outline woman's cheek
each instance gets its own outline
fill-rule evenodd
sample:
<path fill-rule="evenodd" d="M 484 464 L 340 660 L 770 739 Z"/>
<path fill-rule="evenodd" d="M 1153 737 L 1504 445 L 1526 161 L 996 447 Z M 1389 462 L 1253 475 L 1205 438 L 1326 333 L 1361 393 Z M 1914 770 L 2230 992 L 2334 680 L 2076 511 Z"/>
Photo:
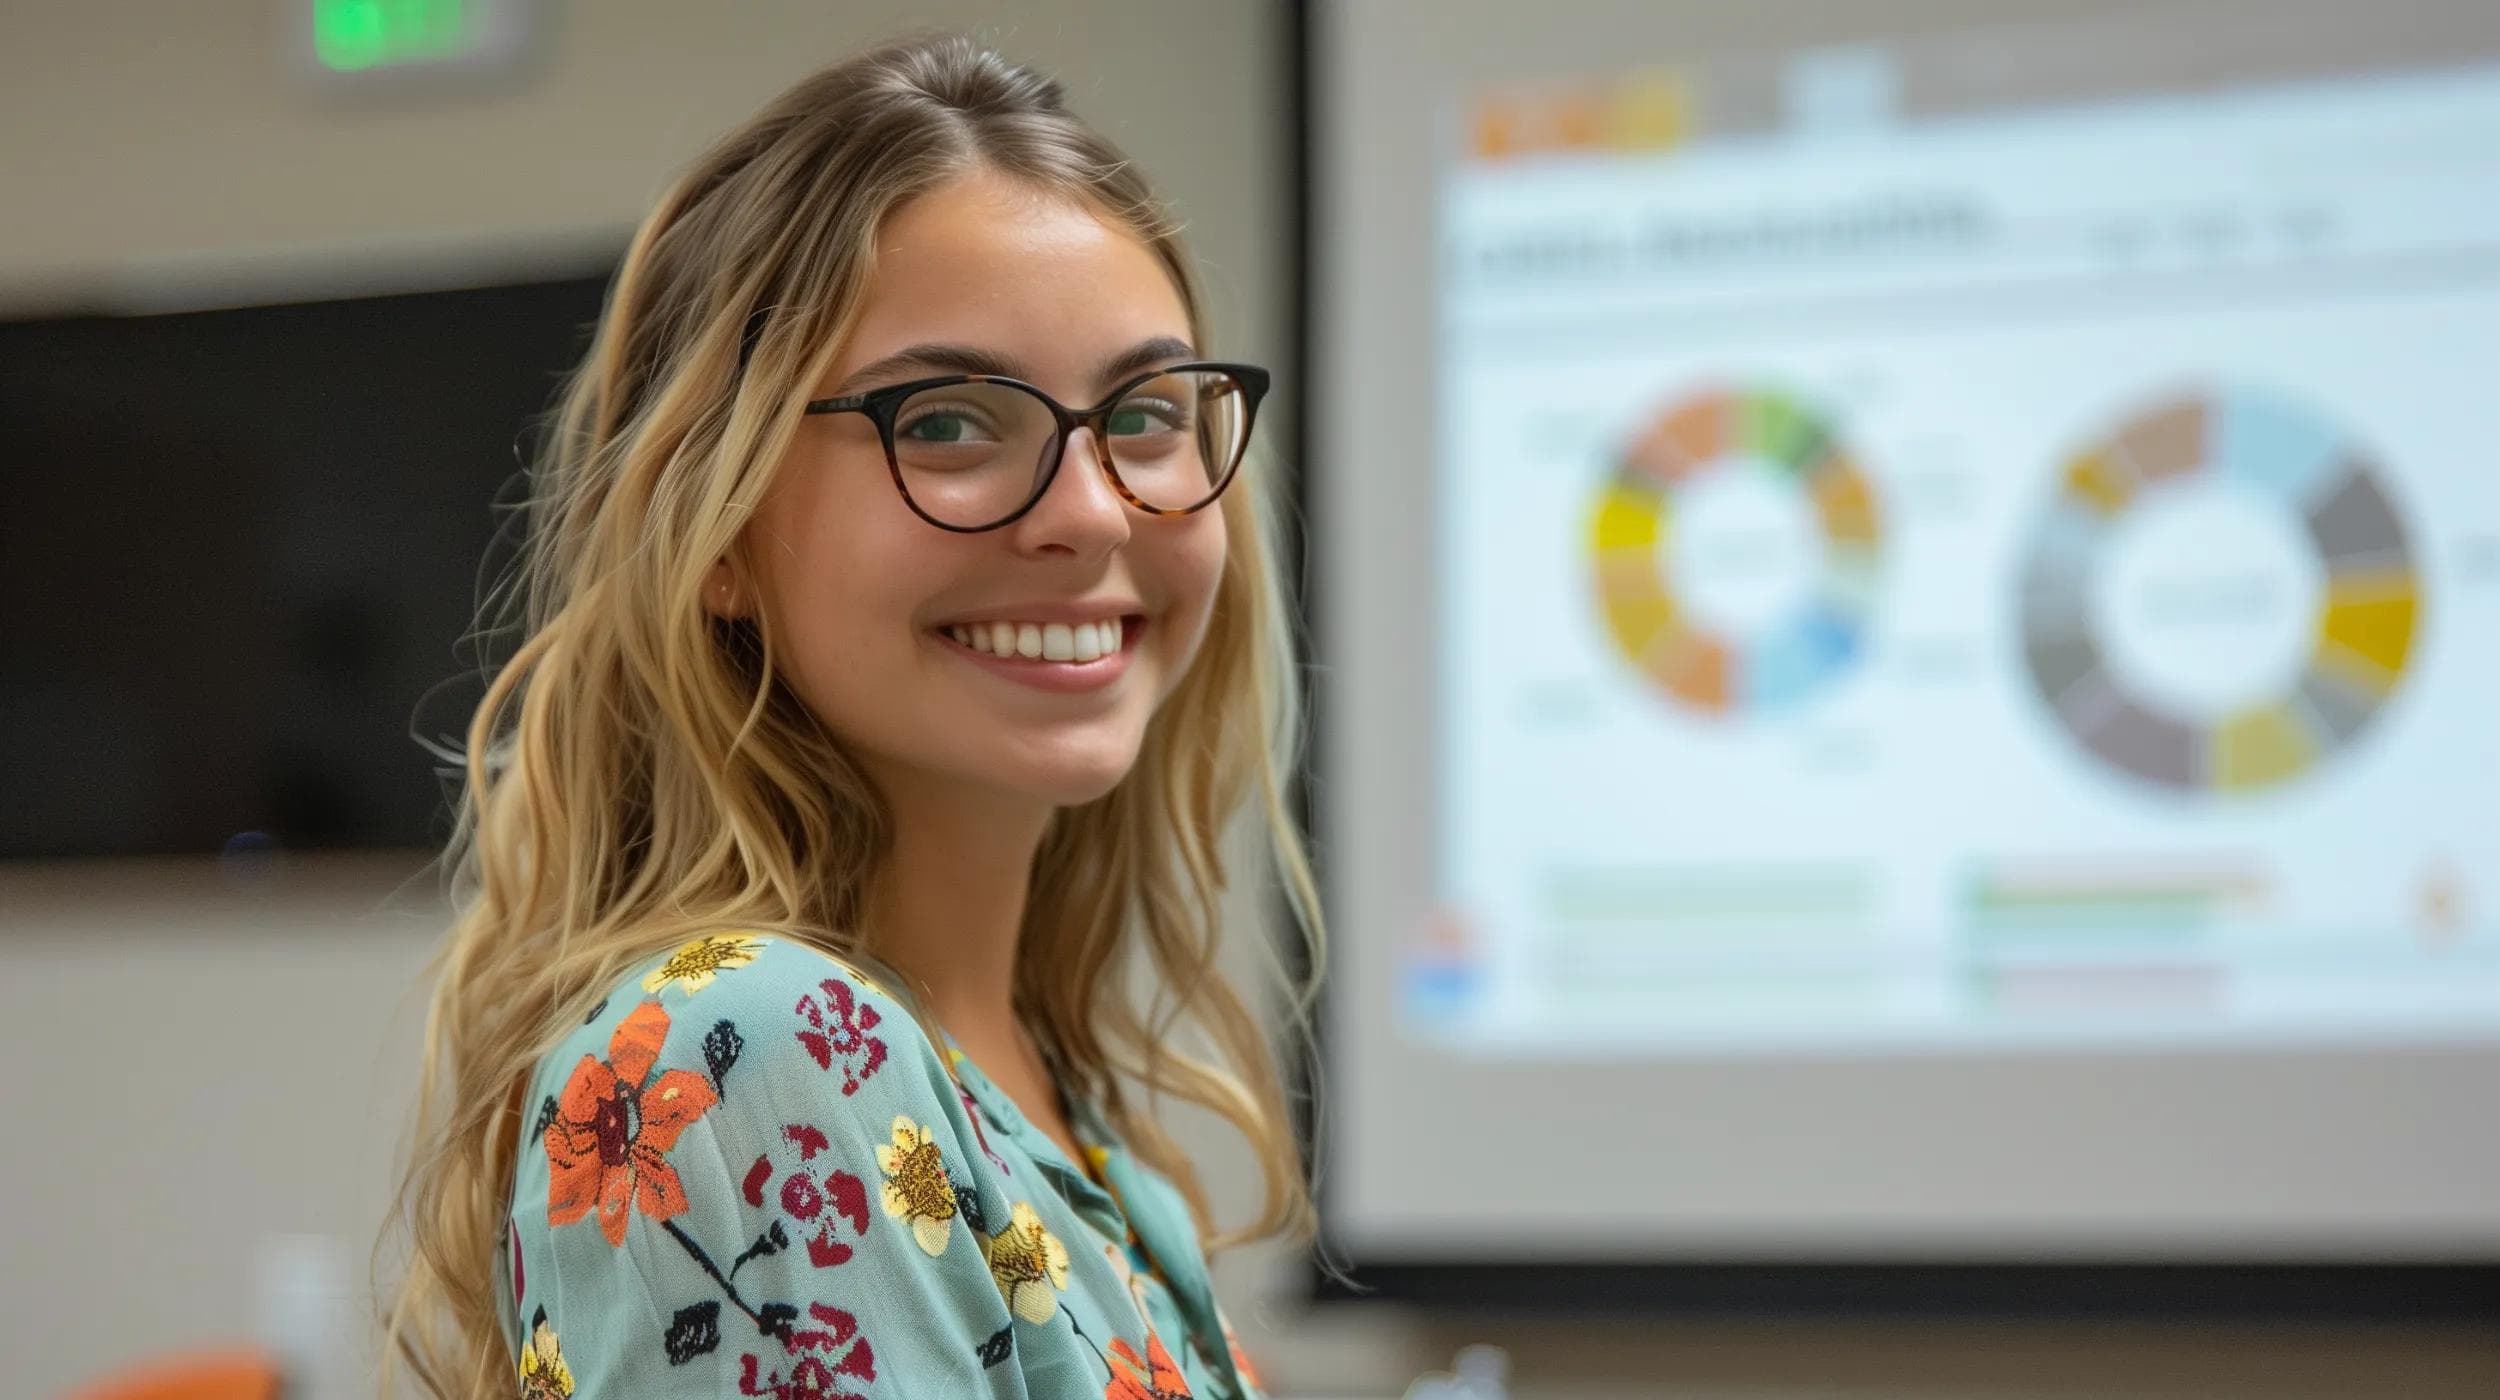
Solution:
<path fill-rule="evenodd" d="M 1177 542 L 1172 561 L 1172 591 L 1175 640 L 1163 689 L 1168 693 L 1188 669 L 1205 639 L 1223 574 L 1227 545 L 1224 517 L 1214 510 L 1189 519 L 1190 532 Z"/>

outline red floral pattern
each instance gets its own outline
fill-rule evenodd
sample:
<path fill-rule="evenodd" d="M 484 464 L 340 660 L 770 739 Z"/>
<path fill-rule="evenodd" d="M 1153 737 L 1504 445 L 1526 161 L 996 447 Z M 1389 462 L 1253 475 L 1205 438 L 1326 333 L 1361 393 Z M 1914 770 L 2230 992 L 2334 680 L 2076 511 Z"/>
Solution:
<path fill-rule="evenodd" d="M 638 1363 L 595 1347 L 568 1368 L 550 1327 L 524 1331 L 521 1384 L 545 1400 L 606 1392 L 612 1367 L 665 1364 L 669 1376 L 718 1377 L 752 1400 L 872 1400 L 882 1390 L 978 1366 L 1027 1366 L 1105 1400 L 1192 1400 L 1190 1373 L 1166 1348 L 1156 1327 L 1159 1304 L 1088 1292 L 1053 1229 L 1093 1229 L 1042 1211 L 1056 1208 L 1045 1198 L 1004 1195 L 1017 1165 L 1032 1166 L 1034 1137 L 952 1045 L 880 1079 L 889 1056 L 875 985 L 824 974 L 824 963 L 798 963 L 789 982 L 766 982 L 785 960 L 812 956 L 796 946 L 744 935 L 687 946 L 706 955 L 701 968 L 684 947 L 643 982 L 668 993 L 671 1004 L 619 1000 L 604 1056 L 581 1054 L 559 1091 L 541 1101 L 535 1133 L 543 1141 L 549 1227 L 574 1224 L 595 1213 L 609 1251 L 580 1231 L 566 1237 L 602 1259 L 624 1246 L 636 1213 L 657 1227 L 635 1238 L 631 1268 L 642 1279 L 629 1310 L 656 1308 L 657 1353 Z M 971 1228 L 1000 1303 L 997 1311 L 967 1317 L 976 1338 L 948 1329 L 937 1354 L 923 1317 L 897 1308 L 926 1297 L 923 1271 L 949 1255 L 953 1216 L 962 1213 Z M 520 1211 L 510 1225 L 515 1320 L 537 1299 L 525 1266 L 534 1211 Z M 1253 1374 L 1237 1339 L 1202 1337 L 1188 1350 L 1189 1363 Z M 563 1274 L 580 1310 L 623 1305 L 596 1293 L 595 1270 Z M 859 1141 L 857 1113 L 892 1114 L 892 1145 Z M 831 1114 L 812 1123 L 755 1112 L 796 1091 L 798 1111 Z M 742 1000 L 713 990 L 723 984 L 781 986 L 763 998 Z M 722 1154 L 751 1162 L 741 1178 L 706 1176 Z M 671 1153 L 691 1125 L 711 1125 L 682 1161 Z M 1116 1241 L 1099 1239 L 1118 1274 L 1127 1261 Z M 1089 1175 L 1107 1190 L 1100 1152 L 1088 1154 Z M 750 1047 L 769 1047 L 767 1062 L 743 1068 Z M 907 1097 L 951 1084 L 953 1099 Z M 1070 1347 L 1084 1348 L 1084 1367 L 1072 1367 Z M 592 1026 L 611 1025 L 604 1002 Z M 911 1025 L 906 1052 L 922 1047 Z"/>
<path fill-rule="evenodd" d="M 780 1175 L 780 1185 L 770 1193 L 787 1215 L 799 1222 L 816 1226 L 806 1243 L 809 1260 L 816 1268 L 832 1268 L 850 1260 L 854 1251 L 850 1240 L 864 1240 L 869 1227 L 868 1193 L 863 1178 L 827 1164 L 820 1170 L 807 1165 L 828 1148 L 828 1137 L 810 1124 L 785 1125 L 784 1137 L 799 1148 L 801 1166 Z M 769 1155 L 759 1155 L 743 1179 L 743 1195 L 750 1206 L 763 1207 L 777 1170 Z"/>
<path fill-rule="evenodd" d="M 821 1004 L 815 995 L 801 996 L 795 1010 L 809 1025 L 794 1034 L 819 1067 L 831 1072 L 839 1062 L 845 1096 L 852 1095 L 885 1064 L 889 1049 L 883 1039 L 870 1034 L 882 1021 L 875 1007 L 858 1002 L 850 984 L 838 978 L 826 978 L 819 984 L 825 1000 Z"/>
<path fill-rule="evenodd" d="M 765 1371 L 763 1362 L 753 1354 L 741 1354 L 740 1395 L 770 1397 L 774 1400 L 858 1400 L 855 1392 L 841 1388 L 845 1377 L 863 1384 L 876 1380 L 875 1355 L 851 1313 L 822 1304 L 809 1304 L 808 1313 L 822 1326 L 795 1331 L 787 1346 L 794 1359 L 786 1377 L 778 1370 Z"/>

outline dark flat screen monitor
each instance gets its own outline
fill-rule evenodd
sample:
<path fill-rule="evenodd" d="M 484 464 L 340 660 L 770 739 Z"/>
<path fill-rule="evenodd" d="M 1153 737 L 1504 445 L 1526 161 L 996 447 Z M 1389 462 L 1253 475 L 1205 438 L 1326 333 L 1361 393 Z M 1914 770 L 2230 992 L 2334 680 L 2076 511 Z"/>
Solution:
<path fill-rule="evenodd" d="M 246 847 L 353 849 L 431 846 L 450 829 L 444 786 L 415 734 L 459 733 L 480 686 L 470 632 L 489 545 L 518 495 L 520 459 L 598 313 L 605 278 L 601 277 L 165 314 L 60 316 L 0 322 L 0 786 L 0 859 L 205 854 Z"/>

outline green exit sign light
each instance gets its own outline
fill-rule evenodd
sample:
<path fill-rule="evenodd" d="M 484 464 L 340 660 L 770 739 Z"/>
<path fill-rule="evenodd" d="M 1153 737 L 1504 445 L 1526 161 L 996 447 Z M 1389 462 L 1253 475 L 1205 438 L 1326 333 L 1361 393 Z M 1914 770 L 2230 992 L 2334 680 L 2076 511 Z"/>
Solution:
<path fill-rule="evenodd" d="M 505 25 L 493 0 L 310 0 L 313 52 L 321 66 L 335 73 L 359 73 L 386 68 L 442 64 L 475 55 L 482 48 L 494 47 Z"/>
<path fill-rule="evenodd" d="M 316 55 L 324 66 L 337 72 L 355 72 L 404 64 L 437 62 L 457 56 L 474 38 L 466 0 L 314 0 L 312 17 Z"/>
<path fill-rule="evenodd" d="M 538 49 L 542 29 L 541 0 L 293 0 L 295 32 L 290 43 L 299 72 L 319 88 L 332 91 L 422 91 L 476 86 L 474 80 L 509 74 Z"/>

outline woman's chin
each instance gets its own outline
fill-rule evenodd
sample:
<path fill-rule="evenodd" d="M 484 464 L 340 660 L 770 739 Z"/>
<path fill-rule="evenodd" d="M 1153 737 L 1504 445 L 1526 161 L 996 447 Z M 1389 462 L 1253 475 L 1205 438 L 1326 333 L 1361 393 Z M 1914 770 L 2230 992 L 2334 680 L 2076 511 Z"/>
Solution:
<path fill-rule="evenodd" d="M 1083 768 L 1064 768 L 1046 774 L 1036 773 L 1018 785 L 1019 790 L 1051 807 L 1076 807 L 1096 801 L 1112 792 L 1133 768 L 1133 756 L 1129 762 L 1091 765 Z"/>
<path fill-rule="evenodd" d="M 1022 742 L 1003 743 L 980 755 L 957 754 L 947 766 L 957 778 L 988 788 L 1001 797 L 1053 808 L 1085 805 L 1110 793 L 1131 773 L 1138 759 L 1142 736 L 1120 732 L 1077 735 L 1022 736 Z"/>

